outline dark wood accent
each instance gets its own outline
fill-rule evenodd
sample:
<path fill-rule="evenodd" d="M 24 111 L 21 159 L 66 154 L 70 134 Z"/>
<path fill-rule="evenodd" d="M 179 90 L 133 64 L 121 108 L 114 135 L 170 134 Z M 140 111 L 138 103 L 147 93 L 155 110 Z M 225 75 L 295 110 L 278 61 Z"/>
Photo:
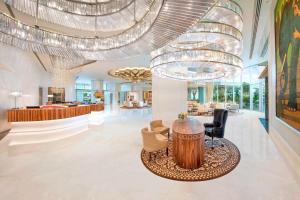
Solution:
<path fill-rule="evenodd" d="M 41 60 L 37 53 L 33 51 L 33 53 L 43 68 L 47 73 L 47 69 Z"/>
<path fill-rule="evenodd" d="M 10 129 L 2 132 L 0 132 L 0 140 L 1 140 L 9 133 Z"/>
<path fill-rule="evenodd" d="M 12 18 L 15 18 L 15 14 L 13 12 L 11 8 L 11 6 L 6 3 L 5 4 L 5 5 L 7 8 Z"/>
<path fill-rule="evenodd" d="M 83 67 L 90 64 L 97 62 L 96 60 L 92 60 L 94 61 L 89 61 L 87 62 L 74 67 L 70 68 L 70 70 L 76 69 L 82 67 Z"/>
<path fill-rule="evenodd" d="M 18 122 L 35 121 L 39 121 L 52 120 L 68 118 L 74 117 L 91 113 L 93 111 L 99 111 L 104 110 L 104 105 L 102 104 L 93 104 L 89 105 L 86 105 L 73 107 L 55 108 L 50 108 L 28 109 L 12 109 L 7 111 L 7 116 L 8 122 Z"/>
<path fill-rule="evenodd" d="M 205 129 L 203 125 L 198 120 L 194 119 L 189 119 L 183 121 L 181 120 L 176 120 L 173 124 L 173 149 L 174 159 L 177 164 L 181 167 L 187 169 L 197 169 L 203 164 L 204 160 L 204 150 L 205 152 L 204 144 L 205 132 L 204 134 Z"/>

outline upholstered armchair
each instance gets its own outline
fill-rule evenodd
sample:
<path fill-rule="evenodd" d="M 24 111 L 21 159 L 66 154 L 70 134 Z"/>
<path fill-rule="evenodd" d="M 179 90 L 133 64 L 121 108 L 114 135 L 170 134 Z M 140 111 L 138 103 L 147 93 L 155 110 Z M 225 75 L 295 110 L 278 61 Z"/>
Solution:
<path fill-rule="evenodd" d="M 212 146 L 210 147 L 214 148 L 214 137 L 221 138 L 223 138 L 224 137 L 225 127 L 228 115 L 228 111 L 225 109 L 215 109 L 214 112 L 214 116 L 213 123 L 204 123 L 205 129 L 205 134 L 210 137 L 212 138 Z M 222 145 L 223 147 L 223 144 Z"/>
<path fill-rule="evenodd" d="M 124 106 L 130 108 L 134 107 L 133 106 L 133 102 L 131 101 L 126 101 L 125 103 L 124 101 Z"/>
<path fill-rule="evenodd" d="M 226 108 L 227 108 L 227 110 L 231 112 L 235 112 L 238 111 L 239 113 L 239 104 L 231 103 L 232 104 L 228 104 Z"/>
<path fill-rule="evenodd" d="M 142 132 L 143 142 L 143 147 L 145 151 L 149 152 L 149 161 L 151 158 L 151 154 L 160 150 L 166 149 L 166 153 L 168 157 L 168 139 L 166 136 L 159 134 L 154 131 L 149 131 L 148 128 L 144 128 L 140 131 Z"/>
<path fill-rule="evenodd" d="M 144 107 L 144 105 L 143 101 L 139 101 L 138 103 L 138 107 L 140 107 L 140 108 Z"/>
<path fill-rule="evenodd" d="M 162 120 L 153 120 L 155 121 L 151 121 L 150 124 L 151 131 L 154 131 L 166 136 L 169 138 L 169 134 L 170 130 L 169 128 L 163 125 Z"/>

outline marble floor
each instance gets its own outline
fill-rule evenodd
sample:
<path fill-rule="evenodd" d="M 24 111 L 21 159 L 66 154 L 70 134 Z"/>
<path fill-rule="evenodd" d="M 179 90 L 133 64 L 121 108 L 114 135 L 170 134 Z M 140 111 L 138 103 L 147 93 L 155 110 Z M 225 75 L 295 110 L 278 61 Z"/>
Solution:
<path fill-rule="evenodd" d="M 300 199 L 300 188 L 299 183 L 292 171 L 286 164 L 263 127 L 259 121 L 260 113 L 247 111 L 229 117 L 226 129 L 225 137 L 237 145 L 241 153 L 241 161 L 237 168 L 226 176 L 205 182 L 183 182 L 173 181 L 159 177 L 153 174 L 144 167 L 140 159 L 142 144 L 140 129 L 147 126 L 151 118 L 151 110 L 147 109 L 141 110 L 116 110 L 106 111 L 105 123 L 100 126 L 91 126 L 89 131 L 65 140 L 36 146 L 31 145 L 23 147 L 8 148 L 4 138 L 0 143 L 0 199 L 7 200 L 108 200 L 133 200 L 137 199 L 150 200 L 168 199 L 177 200 L 192 199 L 253 200 L 295 200 Z M 202 122 L 211 121 L 211 117 L 199 117 Z"/>

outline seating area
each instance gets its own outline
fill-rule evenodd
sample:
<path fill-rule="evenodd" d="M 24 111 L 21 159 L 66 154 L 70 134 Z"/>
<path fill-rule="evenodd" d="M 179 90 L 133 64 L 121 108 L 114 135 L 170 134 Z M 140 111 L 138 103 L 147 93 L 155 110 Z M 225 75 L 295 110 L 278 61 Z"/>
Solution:
<path fill-rule="evenodd" d="M 188 104 L 188 114 L 194 116 L 209 115 L 213 115 L 215 109 L 226 109 L 230 112 L 239 112 L 239 104 L 233 103 L 218 103 L 212 102 L 204 104 L 201 104 L 197 102 L 193 101 L 189 101 Z"/>
<path fill-rule="evenodd" d="M 224 169 L 226 168 L 230 171 L 234 169 L 238 164 L 240 159 L 240 154 L 238 148 L 231 142 L 224 138 L 225 132 L 225 128 L 228 115 L 228 110 L 224 109 L 214 109 L 213 123 L 201 123 L 196 119 L 192 117 L 188 117 L 183 114 L 179 114 L 178 119 L 173 122 L 172 127 L 172 134 L 170 134 L 170 129 L 164 125 L 162 120 L 154 120 L 150 122 L 150 128 L 144 128 L 141 130 L 143 142 L 143 149 L 141 155 L 142 162 L 150 171 L 159 176 L 170 179 L 185 181 L 200 181 L 212 179 L 222 176 L 228 173 Z M 214 173 L 210 171 L 219 171 Z M 218 161 L 218 165 L 214 164 Z M 213 139 L 218 137 L 218 140 Z"/>
<path fill-rule="evenodd" d="M 162 120 L 154 120 L 150 122 L 150 129 L 146 127 L 141 130 L 143 137 L 144 150 L 150 153 L 156 152 L 165 148 L 167 148 L 166 144 L 164 142 L 169 140 L 170 138 L 170 128 L 164 125 Z M 224 138 L 225 131 L 225 127 L 228 115 L 228 111 L 229 110 L 216 108 L 213 112 L 213 122 L 211 123 L 205 123 L 203 124 L 205 128 L 205 134 L 209 137 L 211 137 L 211 148 L 214 148 L 215 143 L 214 142 L 214 138 Z M 208 141 L 208 139 L 205 140 Z"/>
<path fill-rule="evenodd" d="M 123 108 L 129 108 L 127 109 L 134 108 L 143 108 L 148 106 L 149 105 L 145 102 L 141 101 L 125 101 L 122 107 Z"/>

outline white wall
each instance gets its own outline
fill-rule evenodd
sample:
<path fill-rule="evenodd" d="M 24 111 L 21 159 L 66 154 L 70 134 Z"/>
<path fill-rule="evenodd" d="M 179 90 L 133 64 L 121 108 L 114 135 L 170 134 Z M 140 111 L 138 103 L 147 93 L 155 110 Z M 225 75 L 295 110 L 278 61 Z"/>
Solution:
<path fill-rule="evenodd" d="M 269 109 L 270 131 L 270 135 L 274 141 L 281 150 L 285 155 L 294 168 L 298 169 L 298 175 L 300 175 L 300 132 L 294 129 L 281 120 L 276 117 L 276 75 L 275 44 L 274 21 L 274 12 L 271 12 L 270 21 L 269 25 L 272 27 L 270 27 L 271 33 L 270 31 L 269 48 L 269 69 L 268 73 L 269 77 Z M 273 4 L 272 9 L 275 10 L 276 0 L 273 0 Z"/>
<path fill-rule="evenodd" d="M 171 79 L 164 79 L 153 75 L 152 80 L 152 116 L 153 120 L 158 119 L 162 119 L 166 125 L 171 126 L 172 122 L 177 119 L 179 112 L 187 112 L 187 82 L 173 80 Z"/>
<path fill-rule="evenodd" d="M 14 107 L 14 98 L 9 95 L 11 92 L 16 91 L 22 92 L 24 96 L 19 98 L 18 103 L 18 107 L 22 107 L 28 105 L 39 105 L 39 87 L 43 87 L 44 91 L 44 101 L 46 100 L 47 92 L 47 88 L 49 85 L 50 80 L 50 76 L 43 68 L 35 57 L 32 52 L 26 52 L 16 48 L 0 44 L 0 100 L 1 98 L 0 107 L 0 132 L 4 131 L 10 128 L 10 124 L 7 123 L 6 114 L 6 110 Z"/>

